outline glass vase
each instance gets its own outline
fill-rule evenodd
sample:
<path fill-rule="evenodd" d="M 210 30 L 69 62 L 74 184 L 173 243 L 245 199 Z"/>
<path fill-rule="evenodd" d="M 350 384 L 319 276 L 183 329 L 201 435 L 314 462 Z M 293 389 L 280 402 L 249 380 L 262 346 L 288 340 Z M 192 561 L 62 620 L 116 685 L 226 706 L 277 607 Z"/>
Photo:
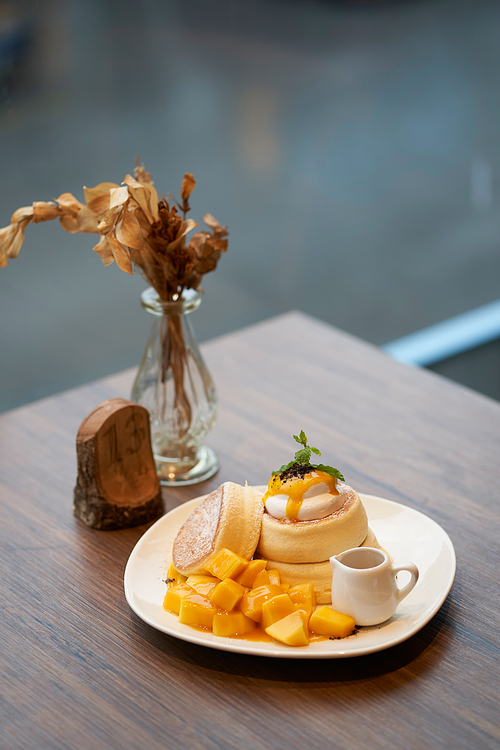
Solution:
<path fill-rule="evenodd" d="M 211 477 L 220 468 L 215 452 L 203 444 L 205 438 L 215 422 L 217 411 L 217 398 L 214 383 L 203 359 L 188 315 L 200 306 L 203 293 L 191 289 L 185 290 L 178 301 L 163 302 L 153 288 L 148 288 L 140 295 L 143 308 L 154 316 L 151 332 L 132 390 L 132 400 L 144 406 L 150 413 L 152 447 L 160 483 L 171 486 L 193 484 Z"/>

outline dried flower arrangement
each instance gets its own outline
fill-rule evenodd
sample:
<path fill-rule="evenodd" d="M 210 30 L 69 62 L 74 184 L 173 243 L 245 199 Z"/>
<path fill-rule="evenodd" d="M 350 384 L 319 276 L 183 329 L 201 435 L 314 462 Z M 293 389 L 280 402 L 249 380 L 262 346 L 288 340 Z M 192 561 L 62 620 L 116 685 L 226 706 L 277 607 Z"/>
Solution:
<path fill-rule="evenodd" d="M 105 266 L 115 262 L 124 271 L 133 275 L 133 265 L 137 268 L 163 301 L 177 300 L 185 288 L 198 288 L 203 275 L 215 269 L 221 253 L 227 250 L 227 229 L 221 226 L 213 216 L 206 214 L 203 220 L 212 232 L 198 231 L 186 245 L 186 237 L 198 224 L 191 219 L 186 219 L 186 214 L 190 211 L 189 198 L 196 184 L 192 174 L 185 174 L 181 186 L 181 204 L 172 199 L 172 208 L 166 198 L 159 198 L 150 174 L 137 162 L 134 171 L 135 178 L 128 173 L 120 185 L 106 181 L 93 188 L 84 188 L 85 203 L 81 203 L 70 193 L 64 193 L 52 202 L 36 201 L 30 206 L 17 209 L 12 216 L 10 225 L 0 230 L 0 267 L 6 266 L 10 258 L 16 258 L 24 241 L 24 233 L 28 224 L 58 219 L 67 233 L 96 233 L 102 237 L 94 248 Z"/>
<path fill-rule="evenodd" d="M 93 249 L 100 257 L 105 266 L 116 262 L 119 268 L 132 275 L 135 267 L 156 292 L 162 303 L 178 302 L 186 289 L 198 289 L 203 276 L 216 268 L 221 253 L 226 252 L 228 231 L 210 214 L 205 214 L 203 220 L 210 231 L 198 231 L 187 240 L 187 235 L 199 224 L 185 217 L 190 210 L 189 200 L 196 183 L 192 174 L 185 174 L 181 186 L 181 201 L 177 202 L 172 196 L 159 197 L 149 174 L 137 159 L 133 177 L 128 173 L 120 185 L 109 182 L 102 183 L 93 188 L 84 188 L 85 204 L 81 202 L 70 193 L 64 193 L 52 202 L 35 201 L 31 206 L 20 208 L 12 215 L 10 225 L 0 230 L 0 267 L 6 266 L 9 259 L 16 258 L 24 241 L 24 233 L 28 224 L 58 219 L 66 233 L 99 233 L 100 239 Z M 165 389 L 168 374 L 172 373 L 175 392 L 175 402 L 179 415 L 177 422 L 179 437 L 186 433 L 191 423 L 191 407 L 184 388 L 184 371 L 186 363 L 186 351 L 179 314 L 170 312 L 163 335 L 162 349 L 161 379 Z"/>

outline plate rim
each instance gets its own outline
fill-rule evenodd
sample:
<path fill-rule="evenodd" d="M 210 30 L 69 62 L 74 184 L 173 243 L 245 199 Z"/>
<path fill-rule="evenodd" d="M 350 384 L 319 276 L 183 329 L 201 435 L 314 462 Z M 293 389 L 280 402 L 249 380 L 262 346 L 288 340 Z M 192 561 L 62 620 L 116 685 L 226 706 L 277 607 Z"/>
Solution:
<path fill-rule="evenodd" d="M 148 614 L 139 610 L 134 601 L 129 580 L 134 563 L 134 559 L 142 545 L 157 531 L 157 527 L 168 523 L 167 519 L 181 509 L 194 509 L 206 498 L 209 493 L 197 497 L 180 504 L 163 515 L 138 539 L 128 558 L 124 573 L 124 592 L 129 607 L 141 620 L 158 631 L 177 639 L 201 646 L 232 653 L 273 658 L 304 658 L 313 659 L 352 658 L 379 652 L 397 645 L 407 640 L 424 628 L 442 607 L 453 585 L 456 574 L 456 553 L 451 539 L 442 526 L 429 516 L 419 510 L 393 500 L 376 495 L 358 492 L 363 503 L 364 498 L 400 508 L 423 517 L 426 523 L 432 524 L 441 535 L 446 544 L 450 559 L 451 567 L 449 577 L 440 592 L 438 599 L 422 621 L 417 623 L 406 631 L 381 644 L 372 644 L 348 651 L 336 650 L 329 651 L 309 650 L 309 646 L 299 649 L 276 643 L 276 649 L 262 648 L 264 644 L 234 638 L 218 638 L 214 640 L 204 640 L 208 636 L 217 638 L 210 633 L 174 631 L 153 620 Z M 254 485 L 258 488 L 264 486 Z M 336 644 L 342 642 L 335 640 Z"/>

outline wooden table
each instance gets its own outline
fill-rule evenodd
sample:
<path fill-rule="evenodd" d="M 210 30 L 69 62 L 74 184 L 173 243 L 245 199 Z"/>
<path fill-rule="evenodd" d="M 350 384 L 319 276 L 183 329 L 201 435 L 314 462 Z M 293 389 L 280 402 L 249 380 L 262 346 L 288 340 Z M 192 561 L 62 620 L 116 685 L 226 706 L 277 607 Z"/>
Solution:
<path fill-rule="evenodd" d="M 455 546 L 459 566 L 455 583 L 445 605 L 424 629 L 404 643 L 374 655 L 336 660 L 277 660 L 220 652 L 177 640 L 148 627 L 130 611 L 123 593 L 123 573 L 129 554 L 146 527 L 114 532 L 92 531 L 72 516 L 72 494 L 76 476 L 75 437 L 82 418 L 101 401 L 112 396 L 128 396 L 133 373 L 127 372 L 29 405 L 0 416 L 1 574 L 0 578 L 2 679 L 0 746 L 7 749 L 140 748 L 260 749 L 393 748 L 497 748 L 500 740 L 498 700 L 499 566 L 500 404 L 428 372 L 408 368 L 389 359 L 379 350 L 299 313 L 291 313 L 207 343 L 203 348 L 220 395 L 219 421 L 209 441 L 221 458 L 219 475 L 199 486 L 163 490 L 167 510 L 226 481 L 266 483 L 271 469 L 290 459 L 292 434 L 302 429 L 357 490 L 385 497 L 423 511 L 446 529 Z"/>

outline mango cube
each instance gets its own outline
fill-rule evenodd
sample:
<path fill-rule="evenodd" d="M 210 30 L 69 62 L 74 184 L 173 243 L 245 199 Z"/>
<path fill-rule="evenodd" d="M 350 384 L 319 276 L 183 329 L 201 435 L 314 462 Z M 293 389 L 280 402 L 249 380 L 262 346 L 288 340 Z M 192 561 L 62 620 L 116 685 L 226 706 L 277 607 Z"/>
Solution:
<path fill-rule="evenodd" d="M 216 611 L 216 607 L 212 604 L 208 598 L 200 594 L 194 592 L 182 598 L 180 606 L 179 617 L 179 621 L 184 624 L 209 630 L 213 629 L 212 628 L 213 617 Z"/>
<path fill-rule="evenodd" d="M 307 627 L 307 617 L 304 612 L 298 610 L 293 613 L 265 628 L 265 632 L 274 639 L 289 646 L 307 646 L 309 642 Z"/>
<path fill-rule="evenodd" d="M 256 576 L 252 585 L 252 588 L 257 588 L 264 585 L 268 585 L 271 583 L 268 571 L 266 570 L 262 570 Z"/>
<path fill-rule="evenodd" d="M 288 595 L 283 593 L 264 602 L 262 606 L 262 625 L 265 629 L 274 623 L 282 619 L 296 611 L 296 607 Z"/>
<path fill-rule="evenodd" d="M 229 612 L 233 609 L 243 596 L 246 591 L 245 587 L 233 580 L 229 578 L 219 583 L 210 593 L 209 596 L 210 601 L 218 607 Z"/>
<path fill-rule="evenodd" d="M 260 571 L 264 570 L 267 564 L 267 561 L 259 559 L 249 561 L 247 567 L 234 579 L 243 586 L 250 588 L 254 585 L 255 578 Z"/>
<path fill-rule="evenodd" d="M 210 592 L 218 585 L 219 581 L 217 578 L 207 575 L 189 575 L 186 581 L 187 585 L 191 586 L 196 592 L 205 596 L 209 596 Z"/>
<path fill-rule="evenodd" d="M 286 582 L 281 582 L 280 585 L 284 593 L 288 593 L 288 592 L 290 588 L 290 583 Z"/>
<path fill-rule="evenodd" d="M 288 593 L 289 596 L 296 606 L 297 609 L 305 611 L 309 616 L 313 613 L 316 607 L 316 598 L 313 583 L 304 583 L 289 588 Z"/>
<path fill-rule="evenodd" d="M 268 574 L 270 583 L 274 585 L 280 585 L 280 574 L 278 570 L 271 569 L 270 571 L 268 568 Z"/>
<path fill-rule="evenodd" d="M 239 606 L 244 615 L 257 622 L 261 622 L 262 612 L 262 607 L 264 602 L 283 593 L 280 587 L 269 584 L 251 590 L 245 594 L 240 602 Z"/>
<path fill-rule="evenodd" d="M 240 611 L 234 612 L 217 612 L 213 617 L 213 631 L 214 635 L 222 637 L 235 637 L 246 633 L 252 630 L 255 626 L 255 622 L 246 616 Z"/>
<path fill-rule="evenodd" d="M 355 625 L 355 620 L 351 616 L 340 613 L 325 605 L 317 609 L 310 617 L 309 627 L 315 634 L 329 636 L 333 638 L 345 638 L 353 632 Z"/>
<path fill-rule="evenodd" d="M 189 594 L 193 594 L 195 592 L 191 587 L 184 583 L 177 584 L 179 585 L 169 587 L 165 596 L 163 604 L 164 609 L 173 613 L 178 616 L 179 615 L 181 600 Z"/>
<path fill-rule="evenodd" d="M 177 584 L 186 582 L 186 576 L 182 575 L 177 571 L 172 563 L 171 563 L 168 570 L 166 580 L 167 587 L 171 587 L 177 585 Z"/>
<path fill-rule="evenodd" d="M 212 555 L 212 556 L 204 566 L 207 571 L 220 580 L 224 580 L 227 578 L 235 578 L 247 567 L 248 561 L 235 553 L 223 547 L 222 549 Z"/>

